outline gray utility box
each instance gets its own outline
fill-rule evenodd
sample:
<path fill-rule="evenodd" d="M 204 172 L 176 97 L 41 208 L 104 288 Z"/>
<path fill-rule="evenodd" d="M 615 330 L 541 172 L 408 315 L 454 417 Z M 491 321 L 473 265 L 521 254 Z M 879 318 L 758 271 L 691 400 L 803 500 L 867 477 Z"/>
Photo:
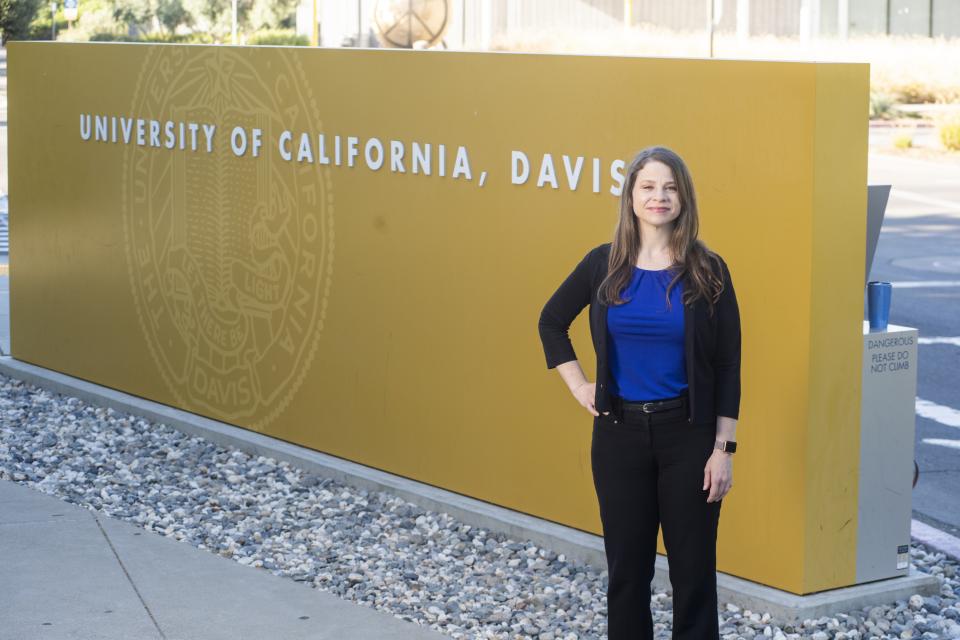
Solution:
<path fill-rule="evenodd" d="M 917 378 L 917 329 L 893 325 L 881 332 L 870 332 L 868 322 L 863 322 L 863 356 L 856 578 L 857 583 L 907 575 L 909 566 L 909 548 L 911 537 L 912 499 L 915 434 L 915 405 Z"/>

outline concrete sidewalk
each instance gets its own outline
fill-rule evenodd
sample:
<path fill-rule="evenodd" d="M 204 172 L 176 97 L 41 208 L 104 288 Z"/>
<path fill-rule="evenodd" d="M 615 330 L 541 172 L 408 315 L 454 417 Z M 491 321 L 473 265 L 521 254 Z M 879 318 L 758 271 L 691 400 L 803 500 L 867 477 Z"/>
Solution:
<path fill-rule="evenodd" d="M 171 640 L 316 639 L 438 640 L 447 636 L 382 612 L 236 562 L 82 508 L 9 481 L 0 481 L 0 640 L 65 639 Z"/>

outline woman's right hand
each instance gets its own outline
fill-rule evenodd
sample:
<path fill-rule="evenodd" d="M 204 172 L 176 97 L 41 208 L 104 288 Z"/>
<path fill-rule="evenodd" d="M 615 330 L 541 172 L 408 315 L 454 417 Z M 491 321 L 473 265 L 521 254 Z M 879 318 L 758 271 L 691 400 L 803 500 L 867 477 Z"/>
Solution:
<path fill-rule="evenodd" d="M 600 415 L 594 406 L 596 383 L 591 383 L 587 382 L 579 386 L 574 390 L 573 394 L 577 401 L 589 411 L 595 417 Z M 610 412 L 605 412 L 604 415 L 606 415 Z"/>

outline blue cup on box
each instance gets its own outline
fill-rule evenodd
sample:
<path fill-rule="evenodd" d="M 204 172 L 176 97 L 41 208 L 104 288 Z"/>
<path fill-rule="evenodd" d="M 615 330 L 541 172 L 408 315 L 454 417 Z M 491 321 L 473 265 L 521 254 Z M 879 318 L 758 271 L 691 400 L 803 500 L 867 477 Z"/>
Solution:
<path fill-rule="evenodd" d="M 892 286 L 890 282 L 872 281 L 867 284 L 868 319 L 870 331 L 886 331 L 888 324 L 891 300 Z"/>

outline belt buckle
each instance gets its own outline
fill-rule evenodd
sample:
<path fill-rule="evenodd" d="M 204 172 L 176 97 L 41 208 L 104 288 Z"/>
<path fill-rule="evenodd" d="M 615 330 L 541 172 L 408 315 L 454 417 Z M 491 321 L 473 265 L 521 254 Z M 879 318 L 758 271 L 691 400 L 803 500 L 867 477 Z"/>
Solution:
<path fill-rule="evenodd" d="M 654 412 L 652 406 L 656 404 L 657 403 L 651 402 L 646 402 L 642 404 L 641 408 L 643 412 L 648 414 Z"/>

